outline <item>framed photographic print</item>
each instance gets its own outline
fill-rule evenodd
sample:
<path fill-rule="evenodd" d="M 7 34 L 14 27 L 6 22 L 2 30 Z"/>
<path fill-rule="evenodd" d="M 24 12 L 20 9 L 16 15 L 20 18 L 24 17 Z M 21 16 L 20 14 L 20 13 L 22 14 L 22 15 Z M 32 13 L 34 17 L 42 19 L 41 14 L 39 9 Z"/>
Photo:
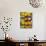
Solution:
<path fill-rule="evenodd" d="M 20 28 L 32 28 L 32 12 L 20 12 Z"/>

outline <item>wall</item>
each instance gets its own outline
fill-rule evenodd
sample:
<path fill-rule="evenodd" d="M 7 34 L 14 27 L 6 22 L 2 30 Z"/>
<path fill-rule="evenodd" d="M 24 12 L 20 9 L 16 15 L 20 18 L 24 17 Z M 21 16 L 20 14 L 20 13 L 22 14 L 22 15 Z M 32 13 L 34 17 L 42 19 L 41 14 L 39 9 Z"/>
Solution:
<path fill-rule="evenodd" d="M 44 8 L 45 6 L 44 7 L 36 8 L 31 7 L 28 0 L 0 0 L 0 17 L 6 16 L 7 17 L 13 17 L 13 20 L 12 25 L 10 31 L 7 32 L 11 35 L 13 35 L 10 37 L 14 37 L 14 40 L 16 37 L 16 40 L 28 40 L 30 36 L 31 38 L 35 33 L 37 35 L 37 39 L 42 40 L 46 39 L 45 38 L 45 33 L 46 35 L 45 30 L 46 30 L 45 25 L 45 17 L 46 13 L 44 12 L 46 12 L 46 8 Z M 20 29 L 20 12 L 23 11 L 28 11 L 33 13 L 33 27 L 30 29 Z M 1 31 L 0 30 L 0 35 L 2 35 L 2 33 L 5 34 Z M 4 39 L 4 37 L 0 36 L 0 39 Z"/>

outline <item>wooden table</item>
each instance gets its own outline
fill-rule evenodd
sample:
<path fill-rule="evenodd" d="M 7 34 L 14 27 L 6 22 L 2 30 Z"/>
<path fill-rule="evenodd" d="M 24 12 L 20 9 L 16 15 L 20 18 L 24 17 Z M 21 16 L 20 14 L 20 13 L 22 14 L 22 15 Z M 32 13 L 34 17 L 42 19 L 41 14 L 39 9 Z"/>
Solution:
<path fill-rule="evenodd" d="M 19 45 L 23 44 L 23 46 L 35 46 L 45 43 L 46 44 L 46 40 L 43 40 L 35 41 L 23 40 L 10 40 L 6 43 L 17 45 L 15 46 L 21 46 Z M 45 45 L 45 46 L 46 46 L 46 45 Z"/>

